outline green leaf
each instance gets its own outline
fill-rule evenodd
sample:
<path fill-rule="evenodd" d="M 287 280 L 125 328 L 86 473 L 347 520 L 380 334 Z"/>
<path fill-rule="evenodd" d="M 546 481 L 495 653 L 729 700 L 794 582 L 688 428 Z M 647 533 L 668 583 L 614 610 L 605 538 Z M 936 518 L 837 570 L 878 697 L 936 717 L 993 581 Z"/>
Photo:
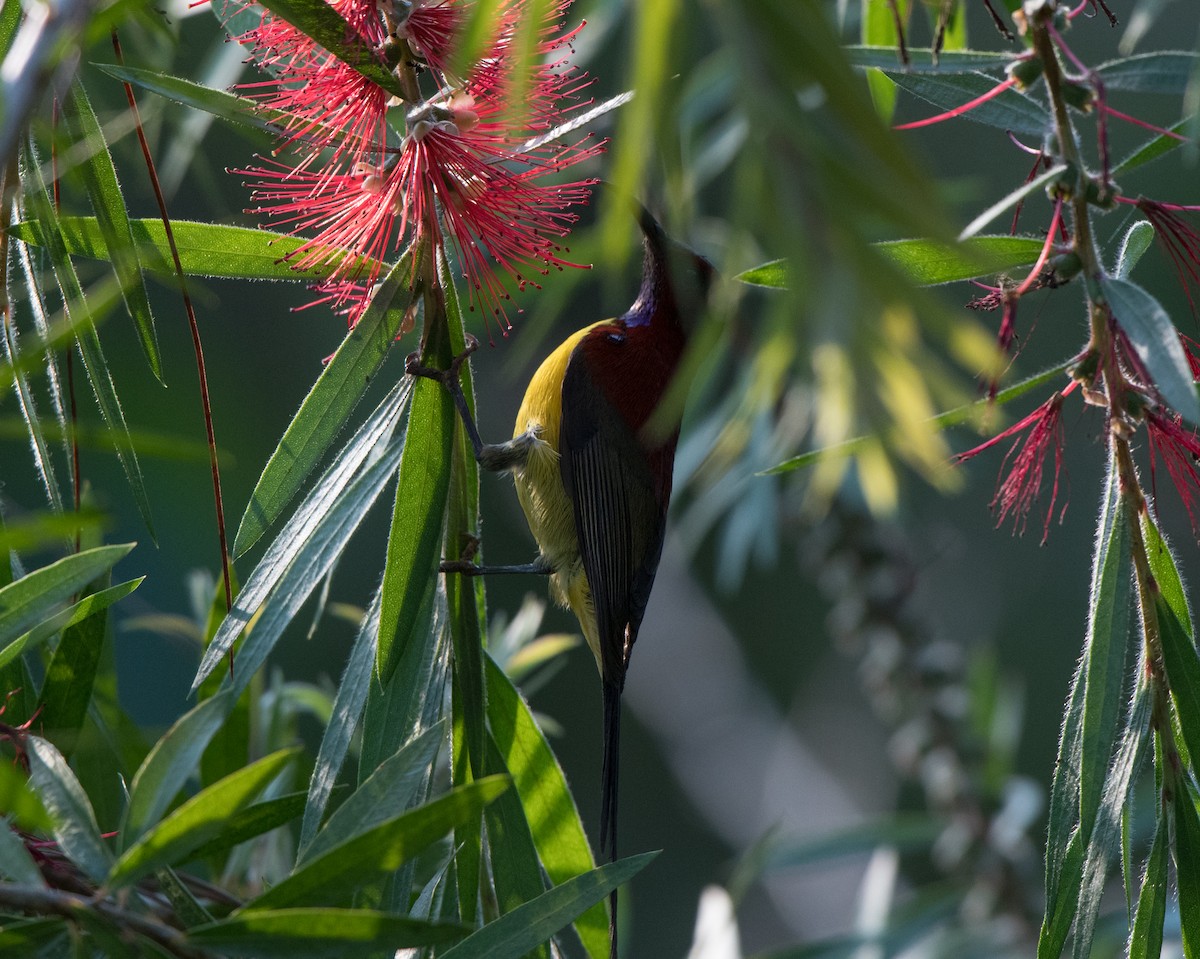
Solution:
<path fill-rule="evenodd" d="M 1184 742 L 1191 756 L 1200 756 L 1200 661 L 1190 636 L 1165 598 L 1160 594 L 1156 599 L 1156 609 L 1167 678 Z"/>
<path fill-rule="evenodd" d="M 1193 866 L 1200 861 L 1200 817 L 1197 812 L 1195 797 L 1185 776 L 1179 776 L 1174 791 L 1175 838 L 1180 929 L 1186 959 L 1194 959 L 1200 955 L 1200 871 Z"/>
<path fill-rule="evenodd" d="M 1156 51 L 1106 62 L 1095 68 L 1107 91 L 1118 90 L 1133 92 L 1181 95 L 1186 91 L 1195 69 L 1200 62 L 1200 53 L 1181 51 Z"/>
<path fill-rule="evenodd" d="M 944 833 L 948 824 L 945 820 L 925 814 L 900 814 L 808 839 L 797 841 L 776 841 L 765 854 L 764 869 L 790 869 L 840 859 L 871 851 L 883 846 L 891 847 L 901 851 L 929 849 L 938 837 Z"/>
<path fill-rule="evenodd" d="M 457 924 L 436 923 L 365 909 L 298 908 L 242 912 L 212 925 L 189 930 L 189 940 L 200 948 L 217 950 L 221 955 L 289 959 L 316 959 L 391 954 L 400 949 L 439 945 L 461 939 L 470 930 Z"/>
<path fill-rule="evenodd" d="M 401 814 L 411 805 L 419 789 L 432 776 L 432 765 L 446 732 L 445 725 L 440 723 L 415 736 L 375 770 L 333 814 L 311 842 L 301 847 L 296 861 L 299 866 Z"/>
<path fill-rule="evenodd" d="M 910 239 L 879 242 L 874 246 L 896 265 L 913 283 L 923 286 L 939 285 L 997 273 L 1034 263 L 1040 255 L 1044 244 L 1044 239 L 1004 235 L 972 237 L 957 244 L 950 245 L 927 239 Z M 780 259 L 740 273 L 735 279 L 750 284 L 775 288 L 787 288 L 787 264 Z"/>
<path fill-rule="evenodd" d="M 1101 286 L 1114 318 L 1128 336 L 1136 351 L 1154 380 L 1154 384 L 1167 402 L 1190 423 L 1200 426 L 1200 403 L 1178 332 L 1166 312 L 1156 299 L 1139 286 L 1129 281 L 1110 277 L 1101 277 Z"/>
<path fill-rule="evenodd" d="M 127 848 L 139 839 L 163 814 L 188 779 L 198 771 L 205 748 L 223 724 L 236 702 L 236 694 L 222 691 L 194 707 L 177 720 L 154 745 L 131 782 L 129 801 L 120 833 L 123 846 Z"/>
<path fill-rule="evenodd" d="M 45 490 L 52 515 L 64 513 L 64 505 L 54 465 L 54 459 L 47 436 L 48 431 L 37 411 L 36 393 L 19 361 L 21 357 L 16 323 L 6 321 L 0 330 L 0 342 L 3 346 L 3 355 L 12 373 L 14 390 L 21 415 L 21 425 L 18 435 L 22 438 L 28 438 L 33 462 L 42 486 Z M 8 540 L 11 530 L 0 531 L 0 539 Z M 7 550 L 0 543 L 0 555 L 7 555 Z"/>
<path fill-rule="evenodd" d="M 954 110 L 994 89 L 1001 81 L 991 75 L 975 72 L 951 74 L 911 74 L 889 69 L 883 72 L 902 89 L 932 104 L 942 111 Z M 1051 126 L 1051 118 L 1043 105 L 1011 87 L 962 114 L 961 118 L 1015 133 L 1041 138 Z"/>
<path fill-rule="evenodd" d="M 106 884 L 109 889 L 117 889 L 163 866 L 182 863 L 189 854 L 219 834 L 227 824 L 230 810 L 240 809 L 265 788 L 300 753 L 297 747 L 271 754 L 226 777 L 192 797 L 126 849 L 109 874 Z"/>
<path fill-rule="evenodd" d="M 1186 593 L 1171 550 L 1147 511 L 1143 511 L 1140 518 L 1147 560 L 1154 578 L 1163 597 L 1174 613 L 1180 625 L 1184 627 L 1189 637 L 1194 637 L 1193 623 Z"/>
<path fill-rule="evenodd" d="M 17 825 L 27 831 L 49 832 L 54 823 L 39 798 L 31 788 L 26 776 L 14 765 L 6 762 L 0 764 L 0 810 Z"/>
<path fill-rule="evenodd" d="M 22 19 L 23 5 L 20 0 L 5 0 L 0 7 L 0 60 L 7 53 L 15 36 Z"/>
<path fill-rule="evenodd" d="M 262 6 L 294 26 L 340 60 L 389 93 L 403 100 L 405 93 L 399 81 L 372 51 L 370 42 L 357 35 L 351 25 L 323 0 L 262 0 Z"/>
<path fill-rule="evenodd" d="M 111 568 L 132 550 L 134 543 L 93 548 L 71 555 L 30 573 L 0 589 L 0 648 L 6 646 L 34 626 L 55 616 L 57 606 Z"/>
<path fill-rule="evenodd" d="M 45 887 L 47 883 L 26 846 L 6 817 L 0 815 L 0 876 L 17 883 L 37 887 Z"/>
<path fill-rule="evenodd" d="M 394 472 L 400 456 L 399 442 L 387 442 L 387 430 L 380 435 L 381 451 L 376 447 L 378 457 L 356 473 L 349 467 L 361 451 L 356 438 L 322 476 L 254 570 L 204 654 L 193 684 L 193 690 L 219 665 L 252 619 L 256 619 L 240 648 L 235 676 L 223 679 L 223 688 L 240 692 L 260 666 L 310 594 L 325 577 Z"/>
<path fill-rule="evenodd" d="M 325 729 L 310 779 L 298 843 L 302 853 L 311 842 L 320 826 L 330 796 L 348 752 L 365 705 L 372 680 L 375 657 L 375 644 L 378 631 L 380 595 L 377 590 L 361 624 L 336 693 L 329 721 Z"/>
<path fill-rule="evenodd" d="M 254 804 L 227 816 L 221 832 L 193 851 L 194 859 L 203 860 L 222 855 L 241 843 L 265 834 L 298 818 L 304 809 L 305 793 L 295 792 Z"/>
<path fill-rule="evenodd" d="M 101 836 L 92 807 L 80 783 L 62 755 L 54 746 L 40 737 L 29 735 L 24 740 L 30 767 L 30 784 L 54 821 L 53 833 L 63 853 L 93 881 L 100 882 L 107 873 L 112 861 L 111 853 Z"/>
<path fill-rule="evenodd" d="M 1037 177 L 1018 187 L 978 215 L 960 232 L 959 239 L 964 240 L 974 236 L 991 223 L 1001 214 L 1015 207 L 1026 198 L 1040 191 L 1063 176 L 1068 168 L 1064 165 L 1057 165 Z"/>
<path fill-rule="evenodd" d="M 24 956 L 50 956 L 49 946 L 66 937 L 69 930 L 66 920 L 57 918 L 51 918 L 6 922 L 0 930 L 0 948 L 5 955 Z M 61 945 L 56 944 L 56 948 L 61 949 Z"/>
<path fill-rule="evenodd" d="M 290 126 L 298 122 L 308 123 L 291 114 L 263 106 L 251 99 L 202 85 L 187 79 L 168 74 L 122 65 L 95 63 L 95 67 L 114 78 L 149 91 L 179 104 L 197 109 L 217 117 L 278 135 L 285 133 Z"/>
<path fill-rule="evenodd" d="M 411 296 L 401 298 L 405 307 L 392 310 L 391 305 L 403 285 L 411 287 L 411 255 L 407 253 L 386 277 L 369 307 L 327 364 L 284 433 L 256 485 L 239 526 L 234 543 L 234 556 L 242 556 L 281 514 L 333 442 L 392 347 Z M 375 445 L 377 432 L 394 430 L 394 417 L 408 402 L 412 385 L 406 380 L 396 385 L 350 444 L 359 460 Z"/>
<path fill-rule="evenodd" d="M 1128 946 L 1128 959 L 1159 959 L 1161 954 L 1167 895 L 1169 842 L 1168 835 L 1168 819 L 1164 811 L 1158 803 L 1154 838 L 1143 876 Z"/>
<path fill-rule="evenodd" d="M 497 747 L 511 776 L 541 862 L 552 884 L 558 885 L 593 868 L 595 864 L 577 807 L 562 770 L 528 705 L 506 675 L 489 656 L 485 656 L 489 724 Z M 576 925 L 581 940 L 592 959 L 606 959 L 608 952 L 607 912 L 600 903 L 580 915 Z"/>
<path fill-rule="evenodd" d="M 160 382 L 164 382 L 155 326 L 148 295 L 139 267 L 139 263 L 125 202 L 114 165 L 102 129 L 81 83 L 77 80 L 71 84 L 70 96 L 63 99 L 64 111 L 78 146 L 83 146 L 89 155 L 77 167 L 83 177 L 113 271 L 120 285 L 127 310 L 136 327 L 143 350 L 153 373 Z"/>
<path fill-rule="evenodd" d="M 545 942 L 593 905 L 601 902 L 611 891 L 629 880 L 653 860 L 659 853 L 653 852 L 630 857 L 598 868 L 561 884 L 488 924 L 442 955 L 439 959 L 518 959 L 541 943 Z"/>
<path fill-rule="evenodd" d="M 935 61 L 931 48 L 907 48 L 909 59 L 907 66 L 901 65 L 895 45 L 846 45 L 841 48 L 851 66 L 859 68 L 874 68 L 882 70 L 895 70 L 902 69 L 911 74 L 931 74 L 942 73 L 959 74 L 969 70 L 1002 70 L 1013 58 L 1012 53 L 963 50 L 942 50 Z"/>
<path fill-rule="evenodd" d="M 456 414 L 452 400 L 440 383 L 421 377 L 414 386 L 407 431 L 401 458 L 382 587 L 380 627 L 376 658 L 377 680 L 386 685 L 406 647 L 439 575 L 444 517 L 450 481 L 450 469 Z M 442 324 L 435 324 L 420 362 L 436 368 L 447 368 L 453 356 Z"/>
<path fill-rule="evenodd" d="M 1189 141 L 1186 136 L 1169 136 L 1165 134 L 1159 134 L 1136 149 L 1123 160 L 1118 163 L 1113 170 L 1113 176 L 1121 176 L 1176 149 Z M 1194 121 L 1195 117 L 1186 117 L 1165 128 L 1176 134 L 1188 129 Z"/>
<path fill-rule="evenodd" d="M 460 825 L 479 815 L 485 805 L 510 786 L 507 777 L 496 776 L 455 788 L 439 798 L 378 825 L 313 859 L 244 907 L 242 913 L 309 903 L 345 900 L 359 887 L 383 877 L 397 869 L 413 856 Z"/>
<path fill-rule="evenodd" d="M 61 223 L 48 197 L 36 159 L 27 154 L 23 161 L 24 181 L 28 184 L 23 195 L 40 226 L 40 232 L 47 245 L 54 274 L 73 324 L 76 344 L 103 420 L 113 437 L 113 448 L 125 474 L 133 497 L 145 524 L 153 539 L 153 525 L 144 480 L 112 376 L 96 331 L 95 318 L 68 254 Z"/>
<path fill-rule="evenodd" d="M 1089 614 L 1083 654 L 1084 688 L 1081 758 L 1079 769 L 1079 823 L 1084 838 L 1090 837 L 1109 769 L 1124 701 L 1126 646 L 1130 630 L 1131 553 L 1127 519 L 1114 470 L 1110 468 L 1097 534 L 1088 608 Z"/>
<path fill-rule="evenodd" d="M 896 68 L 900 65 L 898 45 L 900 37 L 896 22 L 908 23 L 911 6 L 907 0 L 890 4 L 881 0 L 864 0 L 862 14 L 861 37 L 865 48 L 885 49 L 891 47 L 893 54 L 890 62 L 884 64 L 884 68 Z M 895 84 L 878 69 L 867 69 L 868 87 L 877 112 L 884 123 L 890 123 L 893 116 L 897 94 Z"/>
<path fill-rule="evenodd" d="M 1155 233 L 1154 227 L 1147 220 L 1139 220 L 1132 225 L 1123 237 L 1114 273 L 1118 279 L 1127 279 L 1135 266 L 1152 244 Z"/>
<path fill-rule="evenodd" d="M 302 238 L 260 229 L 173 219 L 172 227 L 184 274 L 212 278 L 312 282 L 328 276 L 334 261 L 344 268 L 346 261 L 333 255 L 304 269 L 292 268 L 293 259 L 308 241 Z M 132 219 L 129 224 L 142 269 L 166 276 L 175 276 L 171 252 L 161 219 Z M 67 254 L 109 261 L 109 251 L 96 219 L 91 217 L 64 217 L 59 220 L 62 244 Z M 48 238 L 39 224 L 26 220 L 9 228 L 12 235 L 33 245 L 50 246 L 55 240 Z M 352 263 L 351 269 L 370 269 L 370 260 Z"/>
<path fill-rule="evenodd" d="M 146 577 L 140 577 L 92 594 L 44 621 L 34 628 L 0 649 L 0 669 L 4 668 L 17 657 L 49 638 L 99 613 L 137 588 Z"/>

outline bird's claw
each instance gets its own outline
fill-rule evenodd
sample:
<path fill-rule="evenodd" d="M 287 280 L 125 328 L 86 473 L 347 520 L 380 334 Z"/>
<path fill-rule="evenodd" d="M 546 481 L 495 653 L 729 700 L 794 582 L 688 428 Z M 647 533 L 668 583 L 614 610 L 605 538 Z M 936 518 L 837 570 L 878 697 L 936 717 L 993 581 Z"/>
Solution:
<path fill-rule="evenodd" d="M 457 381 L 462 365 L 478 348 L 479 344 L 477 339 L 468 332 L 465 336 L 465 349 L 453 358 L 448 368 L 440 369 L 422 364 L 420 360 L 420 352 L 414 352 L 407 357 L 405 364 L 405 370 L 410 376 L 421 377 L 436 380 L 449 387 L 451 383 Z"/>
<path fill-rule="evenodd" d="M 439 571 L 443 573 L 458 573 L 466 575 L 476 575 L 479 571 L 478 565 L 474 563 L 473 559 L 477 553 L 481 542 L 477 536 L 468 534 L 464 537 L 465 541 L 463 549 L 458 560 L 443 560 L 439 565 Z"/>

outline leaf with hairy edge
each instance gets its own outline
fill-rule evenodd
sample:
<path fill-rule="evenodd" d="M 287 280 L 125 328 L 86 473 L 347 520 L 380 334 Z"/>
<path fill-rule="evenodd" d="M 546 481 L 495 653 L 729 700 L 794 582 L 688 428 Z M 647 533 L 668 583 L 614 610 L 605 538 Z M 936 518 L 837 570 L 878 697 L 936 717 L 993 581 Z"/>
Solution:
<path fill-rule="evenodd" d="M 1118 90 L 1133 92 L 1180 95 L 1186 91 L 1194 70 L 1200 62 L 1200 53 L 1181 51 L 1156 51 L 1106 62 L 1095 68 L 1107 91 Z"/>
<path fill-rule="evenodd" d="M 113 438 L 113 448 L 128 480 L 130 491 L 152 539 L 154 535 L 149 502 L 142 473 L 106 358 L 97 335 L 94 317 L 66 248 L 60 222 L 48 196 L 36 159 L 27 153 L 23 159 L 22 182 L 29 184 L 23 195 L 41 228 L 41 234 L 46 242 L 54 275 L 74 324 L 75 339 L 84 368 L 102 417 Z"/>
<path fill-rule="evenodd" d="M 1165 598 L 1159 594 L 1156 600 L 1156 610 L 1163 651 L 1163 658 L 1172 700 L 1174 704 L 1184 742 L 1191 756 L 1200 756 L 1200 658 L 1190 636 Z"/>
<path fill-rule="evenodd" d="M 100 882 L 108 872 L 112 861 L 112 854 L 102 838 L 92 807 L 80 783 L 62 755 L 54 746 L 40 737 L 28 735 L 24 743 L 30 766 L 30 783 L 54 821 L 53 834 L 63 853 L 93 881 Z"/>
<path fill-rule="evenodd" d="M 910 74 L 892 70 L 883 71 L 898 87 L 944 111 L 954 110 L 994 89 L 1000 81 L 995 77 L 984 73 L 974 72 L 951 74 Z M 1041 138 L 1051 126 L 1051 118 L 1045 107 L 1034 100 L 1011 87 L 962 114 L 962 118 L 1003 130 Z"/>
<path fill-rule="evenodd" d="M 939 285 L 997 273 L 1034 263 L 1038 259 L 1044 244 L 1043 239 L 1002 235 L 972 237 L 956 245 L 948 245 L 925 239 L 911 239 L 879 242 L 874 246 L 893 262 L 913 283 L 923 286 Z M 776 288 L 787 288 L 787 266 L 785 261 L 777 260 L 743 272 L 734 278 L 748 284 Z"/>
<path fill-rule="evenodd" d="M 1141 287 L 1129 281 L 1110 277 L 1101 277 L 1101 286 L 1113 316 L 1128 336 L 1136 351 L 1152 377 L 1158 390 L 1173 409 L 1194 425 L 1200 425 L 1200 403 L 1187 359 L 1174 324 L 1160 303 Z"/>
<path fill-rule="evenodd" d="M 298 867 L 320 855 L 403 813 L 411 804 L 419 789 L 431 776 L 433 763 L 446 732 L 444 724 L 440 723 L 425 730 L 405 744 L 391 757 L 379 766 L 333 814 L 309 844 L 301 847 L 297 859 Z"/>
<path fill-rule="evenodd" d="M 508 777 L 496 776 L 455 788 L 439 798 L 387 821 L 320 855 L 243 907 L 241 914 L 310 903 L 331 903 L 347 900 L 357 888 L 377 880 L 396 870 L 408 860 L 461 824 L 479 815 L 484 806 L 510 786 Z"/>
<path fill-rule="evenodd" d="M 273 753 L 226 777 L 192 797 L 127 848 L 111 870 L 105 885 L 111 889 L 120 888 L 163 866 L 182 862 L 189 854 L 220 833 L 227 823 L 231 811 L 238 810 L 264 789 L 299 754 L 299 747 Z"/>
<path fill-rule="evenodd" d="M 57 606 L 111 568 L 132 550 L 134 543 L 93 548 L 71 555 L 30 573 L 0 589 L 0 648 L 20 637 L 31 628 L 55 615 Z"/>
<path fill-rule="evenodd" d="M 489 656 L 485 656 L 489 723 L 497 746 L 511 775 L 543 867 L 552 883 L 557 885 L 595 868 L 592 852 L 576 805 L 561 768 L 527 704 L 508 678 Z M 579 916 L 575 928 L 592 959 L 606 959 L 608 952 L 608 920 L 604 905 L 600 902 Z"/>
<path fill-rule="evenodd" d="M 286 112 L 262 106 L 254 100 L 200 84 L 178 76 L 122 65 L 98 63 L 93 65 L 106 74 L 182 105 L 193 108 L 223 119 L 278 135 L 286 133 L 287 129 L 302 121 L 307 128 L 309 122 Z"/>
<path fill-rule="evenodd" d="M 1115 276 L 1120 279 L 1127 279 L 1135 266 L 1152 244 L 1155 232 L 1153 227 L 1148 221 L 1140 220 L 1132 225 L 1123 237 L 1114 272 Z"/>
<path fill-rule="evenodd" d="M 1079 768 L 1079 823 L 1084 838 L 1090 837 L 1108 772 L 1125 697 L 1125 666 L 1130 625 L 1131 552 L 1124 502 L 1120 496 L 1114 470 L 1110 469 L 1096 543 L 1088 606 L 1089 614 L 1083 654 L 1084 690 L 1081 735 L 1081 760 Z"/>
<path fill-rule="evenodd" d="M 188 780 L 198 769 L 205 748 L 220 728 L 236 702 L 236 694 L 222 691 L 194 707 L 177 720 L 154 745 L 131 782 L 129 801 L 119 835 L 125 849 L 137 841 L 162 815 Z"/>
<path fill-rule="evenodd" d="M 1012 54 L 1003 52 L 960 50 L 941 50 L 935 61 L 932 50 L 928 48 L 907 48 L 909 62 L 906 66 L 900 63 L 896 46 L 846 45 L 842 50 L 851 66 L 862 69 L 873 68 L 884 70 L 902 69 L 911 74 L 949 73 L 960 74 L 968 70 L 1001 70 L 1013 60 Z"/>
<path fill-rule="evenodd" d="M 139 264 L 125 202 L 112 158 L 101 127 L 81 82 L 77 79 L 71 84 L 70 95 L 63 99 L 64 114 L 78 143 L 86 146 L 89 156 L 76 167 L 82 174 L 105 246 L 109 253 L 108 260 L 119 283 L 128 312 L 137 330 L 144 353 L 155 377 L 165 386 L 153 314 Z"/>
<path fill-rule="evenodd" d="M 611 891 L 629 880 L 651 862 L 659 853 L 651 852 L 627 858 L 598 868 L 561 884 L 488 924 L 442 955 L 439 959 L 518 959 L 540 943 L 545 942 L 593 905 L 602 901 Z"/>
<path fill-rule="evenodd" d="M 1086 959 L 1090 956 L 1094 933 L 1104 891 L 1109 863 L 1119 856 L 1121 839 L 1120 828 L 1122 813 L 1130 799 L 1130 794 L 1150 742 L 1151 697 L 1145 685 L 1139 685 L 1125 723 L 1119 749 L 1109 768 L 1109 756 L 1102 757 L 1107 774 L 1101 803 L 1091 830 L 1082 874 L 1078 887 L 1078 904 L 1073 943 L 1073 956 L 1077 959 Z"/>
<path fill-rule="evenodd" d="M 47 882 L 18 834 L 5 817 L 0 817 L 0 876 L 17 883 L 37 887 L 45 887 Z"/>
<path fill-rule="evenodd" d="M 1143 144 L 1115 166 L 1112 172 L 1114 176 L 1120 176 L 1156 159 L 1189 142 L 1186 136 L 1160 134 Z M 1179 134 L 1189 128 L 1193 121 L 1194 117 L 1187 117 L 1166 128 L 1174 134 Z"/>
<path fill-rule="evenodd" d="M 1194 630 L 1187 596 L 1171 550 L 1147 511 L 1140 515 L 1140 524 L 1143 534 L 1147 559 L 1152 573 L 1162 595 L 1189 637 L 1194 637 Z"/>
<path fill-rule="evenodd" d="M 63 498 L 60 490 L 52 452 L 47 437 L 48 431 L 37 409 L 36 393 L 24 371 L 17 362 L 21 359 L 17 328 L 13 322 L 4 322 L 0 331 L 0 343 L 3 347 L 2 355 L 12 373 L 12 383 L 22 422 L 18 435 L 28 439 L 32 459 L 52 514 L 62 514 L 64 510 Z M 0 545 L 0 555 L 7 555 L 7 550 Z"/>
<path fill-rule="evenodd" d="M 1196 797 L 1185 776 L 1178 776 L 1174 792 L 1175 836 L 1180 929 L 1184 948 L 1184 955 L 1189 959 L 1200 955 L 1200 871 L 1194 867 L 1200 860 L 1200 816 L 1197 811 Z"/>
<path fill-rule="evenodd" d="M 1143 876 L 1128 946 L 1128 959 L 1159 959 L 1161 954 L 1167 895 L 1169 842 L 1168 835 L 1168 821 L 1164 810 L 1158 805 L 1154 838 Z"/>
<path fill-rule="evenodd" d="M 976 216 L 959 234 L 960 241 L 973 237 L 981 230 L 990 224 L 1003 213 L 1015 207 L 1027 197 L 1040 191 L 1067 172 L 1067 166 L 1059 164 L 1053 167 L 1034 179 L 1018 187 Z"/>
<path fill-rule="evenodd" d="M 372 677 L 375 658 L 375 645 L 378 629 L 380 595 L 377 589 L 361 623 L 335 696 L 330 719 L 326 726 L 310 778 L 298 843 L 301 855 L 312 841 L 321 823 L 331 794 L 350 747 L 354 732 L 363 713 Z"/>
<path fill-rule="evenodd" d="M 393 299 L 410 281 L 412 257 L 407 253 L 385 278 L 369 307 L 325 366 L 274 450 L 249 500 L 234 540 L 234 556 L 241 556 L 254 544 L 281 514 L 338 435 L 394 343 L 405 309 L 390 310 Z M 383 430 L 389 432 L 395 429 L 394 416 L 405 406 L 412 390 L 407 378 L 394 387 L 361 430 L 350 445 L 364 453 L 372 447 L 372 436 Z"/>
<path fill-rule="evenodd" d="M 396 76 L 391 73 L 366 40 L 358 37 L 348 22 L 325 0 L 262 0 L 262 6 L 297 28 L 340 60 L 389 93 L 403 99 L 406 95 Z M 358 39 L 358 44 L 350 42 L 348 38 Z"/>
<path fill-rule="evenodd" d="M 188 930 L 189 940 L 199 948 L 215 950 L 223 955 L 247 957 L 251 959 L 338 959 L 355 956 L 369 956 L 454 942 L 463 938 L 470 930 L 458 924 L 431 922 L 367 909 L 297 908 L 266 911 L 246 911 L 211 925 Z"/>

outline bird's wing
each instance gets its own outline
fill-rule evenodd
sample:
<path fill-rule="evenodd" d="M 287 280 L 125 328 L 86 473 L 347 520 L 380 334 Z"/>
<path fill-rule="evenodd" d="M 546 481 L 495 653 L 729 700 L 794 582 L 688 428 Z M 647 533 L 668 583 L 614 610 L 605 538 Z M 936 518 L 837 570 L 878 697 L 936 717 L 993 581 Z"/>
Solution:
<path fill-rule="evenodd" d="M 574 351 L 563 381 L 560 444 L 560 471 L 573 511 L 582 561 L 589 585 L 600 638 L 603 680 L 622 687 L 629 650 L 640 626 L 660 556 L 665 528 L 665 503 L 661 501 L 646 449 L 593 377 L 587 351 L 581 346 Z"/>

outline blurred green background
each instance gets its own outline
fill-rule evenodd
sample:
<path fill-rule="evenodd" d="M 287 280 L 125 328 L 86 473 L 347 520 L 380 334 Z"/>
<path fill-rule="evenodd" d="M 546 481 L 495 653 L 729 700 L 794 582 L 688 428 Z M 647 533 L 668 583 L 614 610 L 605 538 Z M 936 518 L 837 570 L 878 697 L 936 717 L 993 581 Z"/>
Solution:
<path fill-rule="evenodd" d="M 964 485 L 951 495 L 902 470 L 900 506 L 892 516 L 870 518 L 852 473 L 832 504 L 806 495 L 805 475 L 764 478 L 747 456 L 724 479 L 736 509 L 705 529 L 704 444 L 681 447 L 676 516 L 627 686 L 622 788 L 621 851 L 665 850 L 629 893 L 632 956 L 685 956 L 702 888 L 731 881 L 750 848 L 766 836 L 793 845 L 923 805 L 922 786 L 965 775 L 979 796 L 1002 790 L 1013 840 L 990 851 L 1025 878 L 1029 904 L 988 914 L 1037 916 L 1044 806 L 1067 685 L 1081 643 L 1101 461 L 1099 417 L 1071 413 L 1066 419 L 1065 520 L 1040 547 L 1041 515 L 1035 511 L 1023 538 L 994 528 L 988 508 L 1004 451 L 994 449 L 958 471 Z M 671 229 L 730 275 L 778 255 L 731 183 L 759 163 L 779 176 L 806 177 L 786 156 L 758 155 L 744 127 L 762 120 L 722 109 L 723 88 L 754 68 L 727 32 L 740 4 L 714 1 L 677 7 L 646 164 L 646 199 Z M 201 455 L 193 459 L 143 458 L 159 543 L 147 537 L 113 456 L 85 447 L 82 467 L 93 501 L 111 517 L 108 542 L 140 541 L 121 570 L 150 576 L 117 616 L 128 618 L 189 609 L 189 579 L 216 569 L 217 548 L 190 338 L 174 291 L 157 287 L 154 296 L 168 389 L 154 384 L 129 322 L 113 315 L 101 332 L 131 427 L 191 440 Z M 195 282 L 231 532 L 267 457 L 345 328 L 294 286 Z M 513 331 L 475 355 L 481 431 L 486 440 L 508 436 L 525 380 L 548 347 L 582 324 L 625 309 L 637 285 L 633 224 L 625 231 L 626 259 L 602 245 L 592 211 L 585 211 L 571 250 L 595 269 L 555 274 L 520 300 Z M 239 170 L 271 144 L 141 95 L 174 218 L 251 224 Z M 846 932 L 862 921 L 863 873 L 887 867 L 861 851 L 808 866 L 770 869 L 748 892 L 738 915 L 745 952 Z M 960 120 L 899 139 L 940 187 L 955 228 L 1021 182 L 1032 161 L 992 129 Z M 599 815 L 600 702 L 592 657 L 579 645 L 532 695 L 533 706 L 559 727 L 553 742 L 590 828 Z M 186 639 L 117 622 L 121 692 L 138 721 L 160 729 L 181 712 L 199 653 Z M 239 79 L 241 55 L 203 9 L 190 16 L 169 12 L 169 32 L 123 35 L 129 61 L 225 87 Z M 589 23 L 575 45 L 597 100 L 623 90 L 630 80 L 637 4 L 579 0 L 568 13 Z M 1019 318 L 1018 355 L 1008 377 L 1034 372 L 1076 351 L 1084 336 L 1079 293 L 1069 287 L 1025 301 Z M 270 665 L 290 680 L 337 678 L 354 627 L 327 616 L 311 638 L 295 625 Z M 527 562 L 534 551 L 507 477 L 483 477 L 484 540 L 490 563 Z M 329 594 L 337 602 L 365 606 L 380 574 L 389 506 L 382 501 L 337 568 Z M 778 310 L 777 298 L 761 291 L 744 295 L 714 363 L 728 368 L 726 387 Z M 1195 154 L 1178 151 L 1123 188 L 1182 203 L 1200 203 Z M 42 505 L 22 442 L 3 441 L 0 495 L 9 518 Z M 1200 327 L 1161 252 L 1153 250 L 1138 272 L 1185 330 L 1200 339 Z M 1138 48 L 1196 47 L 1200 9 L 1168 4 Z M 128 135 L 114 146 L 132 213 L 153 216 L 144 170 Z M 1124 29 L 1081 18 L 1069 39 L 1094 63 L 1115 56 Z M 1161 511 L 1186 573 L 1197 561 L 1187 516 L 1160 474 Z M 528 593 L 544 599 L 544 583 L 508 577 L 487 585 L 493 616 L 515 615 Z M 968 35 L 975 49 L 1007 48 L 980 3 L 967 3 Z M 803 330 L 843 323 L 836 296 L 822 296 L 789 320 Z M 962 310 L 973 291 L 965 284 L 936 291 L 957 322 L 996 327 L 999 317 Z M 103 119 L 120 114 L 120 87 L 87 65 L 83 71 Z M 1122 108 L 1164 125 L 1178 118 L 1177 101 L 1132 96 Z M 900 895 L 937 873 L 936 855 L 902 859 Z M 1036 235 L 1049 221 L 1049 203 L 1036 195 L 1027 205 L 1021 227 Z M 412 342 L 400 342 L 377 379 L 379 392 L 400 375 Z M 829 5 L 848 40 L 857 37 L 856 4 Z M 1120 209 L 1103 220 L 1107 250 L 1130 222 Z M 897 120 L 928 116 L 934 108 L 901 95 Z M 951 677 L 923 700 L 910 672 Z M 1112 123 L 1115 156 L 1146 137 Z M 930 717 L 965 731 L 941 752 Z M 786 225 L 821 246 L 821 216 Z M 543 630 L 572 631 L 570 615 L 550 609 Z M 995 696 L 986 734 L 977 727 L 983 690 Z M 692 437 L 713 408 L 700 401 L 688 411 Z M 974 446 L 979 435 L 963 429 L 949 437 L 955 451 Z M 918 9 L 912 43 L 928 43 L 929 27 Z M 903 765 L 915 741 L 926 742 L 919 769 Z M 1033 395 L 995 422 L 1010 422 L 1042 398 Z M 1012 942 L 1037 933 L 1013 918 Z M 600 132 L 620 136 L 609 117 Z M 81 396 L 82 418 L 97 420 Z M 788 401 L 773 410 L 786 423 Z"/>

